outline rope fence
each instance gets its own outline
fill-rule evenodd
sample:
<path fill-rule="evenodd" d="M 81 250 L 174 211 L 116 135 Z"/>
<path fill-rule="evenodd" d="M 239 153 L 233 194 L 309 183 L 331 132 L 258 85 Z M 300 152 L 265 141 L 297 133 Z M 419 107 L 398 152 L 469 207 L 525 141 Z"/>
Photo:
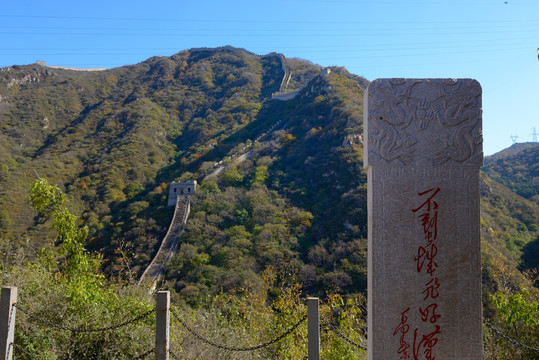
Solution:
<path fill-rule="evenodd" d="M 35 359 L 37 360 L 37 358 L 32 355 L 32 354 L 27 351 L 22 347 L 19 346 L 14 343 L 11 343 L 12 347 L 16 350 L 22 354 L 23 354 L 26 359 L 30 359 L 34 360 Z"/>
<path fill-rule="evenodd" d="M 144 359 L 149 356 L 149 355 L 155 351 L 155 348 L 153 348 L 144 353 L 140 355 L 133 359 L 136 360 L 140 360 Z"/>
<path fill-rule="evenodd" d="M 14 343 L 11 343 L 11 346 L 21 354 L 24 355 L 25 360 L 26 359 L 35 360 L 41 360 L 40 358 L 36 357 L 22 347 L 19 346 Z M 151 354 L 154 352 L 155 348 L 152 348 L 144 353 L 132 359 L 135 360 L 140 360 L 145 359 Z M 174 357 L 178 360 L 180 358 Z"/>
<path fill-rule="evenodd" d="M 366 351 L 367 347 L 363 345 L 356 342 L 345 335 L 336 327 L 328 323 L 326 323 L 321 327 L 327 330 L 333 331 L 336 335 L 337 336 L 356 348 L 359 349 Z"/>
<path fill-rule="evenodd" d="M 171 350 L 169 350 L 169 354 L 176 360 L 180 360 L 179 356 L 178 356 Z"/>
<path fill-rule="evenodd" d="M 233 352 L 248 352 L 263 349 L 280 342 L 287 337 L 297 332 L 298 328 L 308 321 L 307 327 L 308 353 L 307 360 L 320 360 L 320 328 L 318 302 L 318 298 L 307 298 L 308 312 L 292 325 L 279 335 L 257 345 L 241 347 L 222 344 L 207 338 L 187 323 L 177 311 L 170 307 L 170 293 L 166 291 L 160 291 L 156 293 L 156 305 L 150 309 L 125 321 L 102 327 L 76 327 L 52 321 L 29 310 L 17 302 L 17 287 L 2 288 L 2 293 L 0 301 L 0 360 L 11 360 L 15 351 L 22 359 L 43 360 L 34 354 L 32 350 L 14 342 L 14 334 L 16 313 L 20 312 L 30 320 L 50 329 L 69 332 L 76 334 L 111 332 L 137 323 L 155 313 L 155 345 L 156 346 L 131 359 L 139 360 L 152 358 L 156 360 L 180 359 L 180 356 L 170 349 L 169 331 L 170 323 L 170 315 L 193 336 L 208 345 L 215 348 Z M 333 332 L 338 328 L 332 327 Z M 349 339 L 350 344 L 355 344 Z"/>
<path fill-rule="evenodd" d="M 14 342 L 16 313 L 19 312 L 36 322 L 49 328 L 74 333 L 110 332 L 137 323 L 155 313 L 155 347 L 148 350 L 133 358 L 133 360 L 140 360 L 150 358 L 153 353 L 154 360 L 181 359 L 178 355 L 170 349 L 169 331 L 170 323 L 170 315 L 195 338 L 215 348 L 233 352 L 246 352 L 260 350 L 280 342 L 287 337 L 295 333 L 301 325 L 307 322 L 308 356 L 304 359 L 311 360 L 320 360 L 320 330 L 331 332 L 359 351 L 365 351 L 366 347 L 343 333 L 339 328 L 326 321 L 320 325 L 318 304 L 319 298 L 307 298 L 307 313 L 279 335 L 258 345 L 241 347 L 225 345 L 209 339 L 196 330 L 185 321 L 179 313 L 170 306 L 170 293 L 166 291 L 160 291 L 156 293 L 156 305 L 149 310 L 122 322 L 103 327 L 89 328 L 78 328 L 56 323 L 35 314 L 30 311 L 17 302 L 17 287 L 6 287 L 2 289 L 0 304 L 0 360 L 11 360 L 14 352 L 18 353 L 23 359 L 42 360 L 34 355 L 27 349 Z M 487 322 L 486 325 L 497 338 L 503 339 L 513 346 L 533 352 L 539 353 L 539 348 L 525 344 L 509 336 Z"/>
<path fill-rule="evenodd" d="M 518 347 L 534 352 L 539 353 L 539 348 L 533 347 L 522 343 L 510 337 L 490 324 L 490 323 L 486 322 L 486 326 L 493 331 L 493 332 L 498 338 L 502 338 L 506 340 L 510 343 L 517 347 Z"/>
<path fill-rule="evenodd" d="M 307 320 L 307 314 L 303 317 L 286 331 L 277 337 L 269 341 L 262 343 L 258 345 L 247 347 L 233 347 L 217 343 L 213 341 L 206 338 L 185 323 L 173 309 L 171 312 L 175 319 L 193 335 L 203 342 L 214 347 L 219 348 L 224 350 L 240 352 L 247 351 L 253 351 L 268 347 L 280 341 L 286 337 L 294 332 L 301 324 Z"/>
<path fill-rule="evenodd" d="M 134 318 L 121 323 L 99 328 L 74 328 L 66 326 L 59 325 L 31 313 L 23 308 L 17 303 L 12 306 L 29 317 L 43 324 L 58 330 L 66 331 L 70 331 L 74 333 L 89 332 L 99 332 L 110 331 L 118 329 L 139 321 L 153 313 L 154 313 L 155 309 L 152 309 Z"/>

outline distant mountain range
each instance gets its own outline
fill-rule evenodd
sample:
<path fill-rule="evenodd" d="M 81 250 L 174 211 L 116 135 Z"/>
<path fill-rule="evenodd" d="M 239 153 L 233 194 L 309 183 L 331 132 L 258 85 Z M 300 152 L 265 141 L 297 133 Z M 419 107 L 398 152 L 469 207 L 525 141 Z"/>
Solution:
<path fill-rule="evenodd" d="M 261 270 L 270 265 L 293 270 L 310 294 L 320 294 L 329 288 L 352 294 L 366 294 L 366 174 L 362 166 L 363 142 L 362 131 L 363 93 L 369 82 L 339 67 L 325 69 L 304 60 L 288 59 L 277 53 L 259 56 L 241 49 L 225 48 L 185 50 L 170 57 L 154 57 L 138 64 L 102 71 L 81 72 L 38 65 L 14 66 L 0 69 L 0 244 L 7 262 L 16 260 L 18 254 L 30 253 L 54 239 L 41 219 L 37 219 L 25 200 L 29 185 L 38 175 L 58 184 L 71 197 L 71 206 L 89 228 L 88 248 L 105 253 L 107 274 L 139 275 L 155 254 L 171 220 L 173 209 L 167 206 L 168 183 L 173 180 L 197 180 L 200 184 L 185 231 L 180 239 L 180 250 L 167 267 L 165 284 L 188 303 L 208 294 L 260 281 Z M 538 174 L 538 144 L 529 144 L 487 157 L 482 178 L 482 225 L 485 292 L 494 289 L 501 276 L 509 277 L 515 285 L 527 282 L 521 271 L 537 265 L 534 253 L 539 234 Z M 271 97 L 295 92 L 286 102 Z"/>

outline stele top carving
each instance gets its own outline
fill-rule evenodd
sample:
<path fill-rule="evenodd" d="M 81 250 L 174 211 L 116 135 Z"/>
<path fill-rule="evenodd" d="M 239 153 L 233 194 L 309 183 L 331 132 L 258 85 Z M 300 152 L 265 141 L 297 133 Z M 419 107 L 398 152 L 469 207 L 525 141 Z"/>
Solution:
<path fill-rule="evenodd" d="M 365 94 L 364 134 L 365 140 L 365 165 L 460 166 L 481 166 L 483 161 L 482 144 L 482 116 L 481 99 L 482 91 L 479 83 L 472 79 L 377 79 L 370 84 Z"/>

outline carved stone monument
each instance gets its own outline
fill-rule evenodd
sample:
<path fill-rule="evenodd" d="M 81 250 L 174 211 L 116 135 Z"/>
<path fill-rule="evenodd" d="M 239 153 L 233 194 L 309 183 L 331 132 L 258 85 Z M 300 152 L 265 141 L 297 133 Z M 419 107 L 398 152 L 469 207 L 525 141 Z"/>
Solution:
<path fill-rule="evenodd" d="M 482 359 L 482 316 L 481 293 L 479 173 L 482 162 L 482 130 L 481 87 L 477 81 L 469 79 L 379 79 L 372 82 L 365 93 L 364 135 L 365 139 L 365 165 L 368 169 L 368 202 L 369 222 L 368 247 L 368 360 L 421 359 L 455 360 Z"/>

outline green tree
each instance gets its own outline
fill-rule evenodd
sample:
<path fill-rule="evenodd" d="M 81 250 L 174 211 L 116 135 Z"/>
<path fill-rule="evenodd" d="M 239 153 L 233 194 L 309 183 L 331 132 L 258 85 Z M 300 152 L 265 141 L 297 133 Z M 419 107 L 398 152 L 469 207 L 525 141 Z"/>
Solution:
<path fill-rule="evenodd" d="M 18 264 L 3 268 L 2 284 L 19 287 L 18 305 L 23 311 L 17 313 L 17 324 L 14 342 L 33 358 L 46 359 L 131 359 L 152 348 L 153 330 L 153 316 L 146 316 L 132 325 L 112 331 L 82 332 L 60 330 L 50 324 L 76 329 L 85 328 L 101 328 L 116 324 L 144 313 L 150 314 L 153 301 L 145 289 L 137 287 L 128 287 L 124 284 L 106 280 L 99 270 L 102 262 L 102 255 L 92 254 L 85 249 L 84 244 L 87 234 L 87 229 L 78 225 L 78 217 L 70 213 L 65 205 L 67 198 L 57 186 L 50 184 L 43 178 L 33 182 L 28 198 L 38 214 L 56 230 L 58 246 L 49 245 L 41 249 L 34 260 L 24 264 Z"/>
<path fill-rule="evenodd" d="M 78 217 L 72 214 L 64 205 L 66 197 L 56 185 L 49 184 L 46 179 L 38 179 L 32 185 L 29 196 L 30 202 L 39 215 L 52 220 L 52 226 L 56 231 L 60 246 L 57 250 L 62 259 L 57 265 L 63 274 L 63 278 L 66 282 L 66 289 L 70 298 L 82 304 L 100 299 L 104 296 L 102 288 L 104 277 L 98 271 L 102 261 L 102 255 L 91 255 L 84 247 L 84 242 L 88 234 L 88 228 L 78 226 Z M 54 253 L 53 249 L 47 248 L 43 253 Z"/>
<path fill-rule="evenodd" d="M 260 165 L 256 167 L 254 175 L 251 181 L 251 186 L 264 183 L 268 177 L 268 167 L 265 165 Z"/>
<path fill-rule="evenodd" d="M 232 186 L 238 186 L 242 183 L 243 179 L 243 177 L 238 171 L 237 167 L 233 166 L 223 172 L 220 177 L 224 181 L 229 185 Z"/>
<path fill-rule="evenodd" d="M 538 298 L 525 289 L 521 289 L 513 293 L 505 293 L 499 292 L 489 297 L 495 307 L 496 311 L 494 320 L 496 324 L 505 335 L 524 345 L 537 348 L 539 343 L 539 305 Z M 498 346 L 497 353 L 497 358 L 510 359 L 539 359 L 539 353 L 529 349 L 524 346 L 519 346 L 498 334 L 493 334 L 498 336 L 497 341 Z"/>

